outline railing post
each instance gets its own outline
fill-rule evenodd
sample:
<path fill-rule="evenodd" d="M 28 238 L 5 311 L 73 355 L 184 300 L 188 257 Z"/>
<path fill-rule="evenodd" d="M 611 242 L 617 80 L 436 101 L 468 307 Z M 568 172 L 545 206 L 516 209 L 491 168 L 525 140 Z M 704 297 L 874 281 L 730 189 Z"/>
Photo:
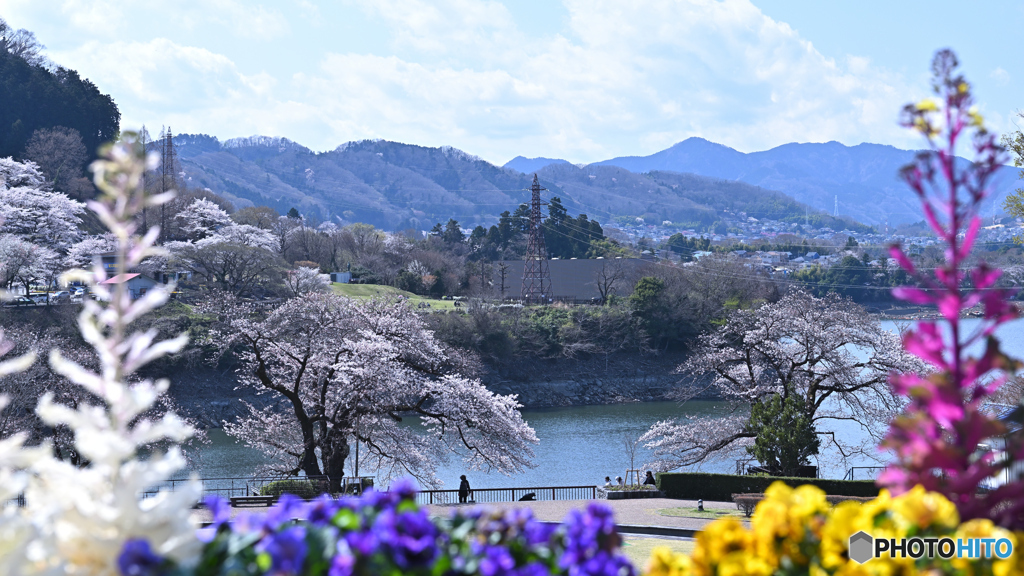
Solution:
<path fill-rule="evenodd" d="M 555 489 L 556 488 L 552 487 L 552 501 L 554 501 L 556 500 L 555 493 Z"/>

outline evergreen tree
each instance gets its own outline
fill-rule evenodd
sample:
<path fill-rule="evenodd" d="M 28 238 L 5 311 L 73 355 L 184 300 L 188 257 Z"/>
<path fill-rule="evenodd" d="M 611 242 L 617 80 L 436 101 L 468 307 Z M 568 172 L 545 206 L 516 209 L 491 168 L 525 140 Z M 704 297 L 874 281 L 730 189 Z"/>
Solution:
<path fill-rule="evenodd" d="M 820 441 L 811 418 L 803 408 L 800 398 L 794 395 L 785 398 L 777 393 L 752 404 L 749 425 L 750 431 L 756 434 L 753 446 L 747 446 L 747 452 L 758 460 L 774 476 L 795 476 L 799 471 L 799 467 L 810 464 L 809 457 L 819 453 Z"/>
<path fill-rule="evenodd" d="M 445 226 L 442 238 L 445 242 L 452 244 L 461 243 L 466 239 L 456 219 L 450 218 Z"/>

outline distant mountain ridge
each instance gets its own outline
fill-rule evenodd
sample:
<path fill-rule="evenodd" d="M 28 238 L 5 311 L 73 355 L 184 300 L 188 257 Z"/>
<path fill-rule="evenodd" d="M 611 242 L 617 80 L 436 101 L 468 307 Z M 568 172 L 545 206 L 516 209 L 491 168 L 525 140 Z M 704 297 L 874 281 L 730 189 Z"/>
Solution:
<path fill-rule="evenodd" d="M 494 224 L 499 214 L 529 200 L 532 175 L 506 167 L 499 167 L 453 147 L 432 148 L 379 140 L 348 142 L 328 152 L 317 153 L 291 140 L 258 136 L 232 139 L 223 143 L 209 135 L 184 134 L 175 137 L 179 161 L 190 186 L 210 188 L 241 206 L 252 204 L 268 205 L 283 213 L 293 206 L 304 214 L 339 223 L 366 222 L 389 229 L 428 229 L 435 223 L 455 218 L 465 227 Z M 617 166 L 594 165 L 582 167 L 555 161 L 535 170 L 549 198 L 558 195 L 572 214 L 584 213 L 605 223 L 616 218 L 643 218 L 647 223 L 676 222 L 704 229 L 722 218 L 722 210 L 745 212 L 752 216 L 801 221 L 810 209 L 784 194 L 743 183 L 688 174 L 654 171 L 641 175 Z"/>
<path fill-rule="evenodd" d="M 786 193 L 799 201 L 831 214 L 838 199 L 839 215 L 848 215 L 861 222 L 878 225 L 887 221 L 891 224 L 921 221 L 922 217 L 917 198 L 897 176 L 900 168 L 910 162 L 916 153 L 885 145 L 866 143 L 848 147 L 838 142 L 816 143 L 791 143 L 761 152 L 744 153 L 700 138 L 689 138 L 667 149 L 645 157 L 620 157 L 594 163 L 601 166 L 617 166 L 638 173 L 657 170 L 690 173 L 742 182 Z M 1017 170 L 1006 166 L 996 176 L 994 193 L 986 203 L 985 214 L 990 214 L 993 204 L 1001 207 L 1004 197 L 1017 186 Z"/>
<path fill-rule="evenodd" d="M 533 173 L 551 164 L 571 164 L 565 160 L 540 157 L 532 158 L 527 158 L 522 156 L 518 156 L 503 165 L 504 168 L 512 169 L 524 173 Z"/>

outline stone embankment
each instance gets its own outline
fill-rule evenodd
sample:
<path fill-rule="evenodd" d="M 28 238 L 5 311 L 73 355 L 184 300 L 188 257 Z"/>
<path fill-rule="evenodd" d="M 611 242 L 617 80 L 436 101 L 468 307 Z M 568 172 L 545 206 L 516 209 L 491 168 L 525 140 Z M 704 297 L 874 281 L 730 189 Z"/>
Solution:
<path fill-rule="evenodd" d="M 488 370 L 479 376 L 491 392 L 502 394 L 516 394 L 523 407 L 535 408 L 614 404 L 673 400 L 681 379 L 674 369 L 682 360 L 676 357 L 640 360 L 620 358 L 612 362 L 538 361 L 526 366 L 506 367 L 502 370 Z M 254 388 L 240 386 L 232 370 L 220 371 L 204 367 L 174 371 L 169 393 L 175 404 L 175 410 L 202 428 L 216 428 L 247 412 L 246 403 L 258 406 L 271 400 L 270 394 L 259 395 Z"/>

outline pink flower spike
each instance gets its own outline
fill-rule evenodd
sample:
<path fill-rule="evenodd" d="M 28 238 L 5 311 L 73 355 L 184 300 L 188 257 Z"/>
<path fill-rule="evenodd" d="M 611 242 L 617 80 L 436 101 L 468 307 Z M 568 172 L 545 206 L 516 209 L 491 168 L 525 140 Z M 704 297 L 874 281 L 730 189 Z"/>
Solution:
<path fill-rule="evenodd" d="M 893 297 L 916 304 L 932 304 L 935 298 L 923 289 L 913 287 L 905 286 L 903 287 L 897 287 L 892 290 Z"/>
<path fill-rule="evenodd" d="M 963 260 L 968 257 L 972 248 L 981 225 L 981 219 L 974 215 L 971 220 L 964 237 L 960 245 L 959 250 L 958 259 Z"/>
<path fill-rule="evenodd" d="M 911 274 L 915 273 L 915 269 L 914 265 L 907 255 L 904 253 L 899 245 L 892 245 L 889 250 L 890 256 L 897 261 L 901 268 Z"/>
<path fill-rule="evenodd" d="M 1003 275 L 1001 270 L 989 267 L 983 263 L 977 268 L 971 271 L 970 274 L 976 290 L 982 290 L 991 286 Z"/>
<path fill-rule="evenodd" d="M 958 294 L 947 294 L 939 300 L 937 304 L 940 314 L 947 320 L 951 322 L 957 321 L 961 310 L 963 309 L 961 301 Z"/>
<path fill-rule="evenodd" d="M 904 348 L 909 352 L 938 367 L 943 367 L 947 364 L 944 359 L 945 344 L 935 325 L 931 323 L 922 323 L 916 331 L 908 331 L 903 340 Z"/>

